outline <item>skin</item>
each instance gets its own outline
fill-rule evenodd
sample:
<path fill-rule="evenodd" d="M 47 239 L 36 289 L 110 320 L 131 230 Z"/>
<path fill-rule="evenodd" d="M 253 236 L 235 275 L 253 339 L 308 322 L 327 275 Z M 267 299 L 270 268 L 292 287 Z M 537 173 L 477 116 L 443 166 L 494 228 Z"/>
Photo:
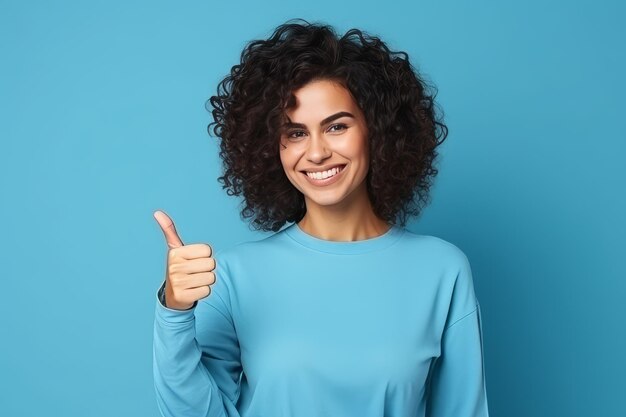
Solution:
<path fill-rule="evenodd" d="M 339 84 L 327 80 L 311 82 L 295 92 L 297 106 L 286 113 L 291 122 L 303 124 L 298 127 L 288 127 L 281 136 L 280 156 L 284 171 L 290 181 L 305 197 L 307 212 L 298 225 L 304 232 L 321 239 L 335 241 L 355 241 L 373 238 L 384 234 L 391 226 L 375 215 L 367 194 L 365 181 L 369 167 L 368 129 L 364 117 L 350 93 Z M 154 216 L 164 234 L 168 248 L 165 288 L 166 307 L 178 310 L 189 310 L 196 301 L 208 296 L 216 279 L 213 270 L 217 267 L 209 244 L 184 245 L 170 217 L 159 209 Z M 315 170 L 335 164 L 346 164 L 341 178 L 333 184 L 321 187 L 310 184 L 300 170 Z M 344 115 L 320 126 L 320 122 L 340 112 L 350 112 L 354 117 Z"/>
<path fill-rule="evenodd" d="M 307 211 L 298 225 L 305 232 L 320 239 L 336 241 L 353 241 L 374 238 L 389 231 L 390 225 L 375 215 L 367 193 L 365 180 L 369 169 L 368 129 L 364 116 L 350 92 L 340 84 L 330 80 L 314 80 L 294 92 L 296 99 L 296 106 L 286 112 L 288 120 L 281 134 L 279 150 L 283 169 L 290 182 L 304 195 Z M 310 184 L 301 170 L 315 170 L 335 164 L 346 164 L 339 180 L 334 183 L 323 187 Z M 321 126 L 319 122 L 339 112 L 349 112 L 355 117 L 343 116 Z M 296 123 L 304 125 L 296 128 L 289 123 Z"/>

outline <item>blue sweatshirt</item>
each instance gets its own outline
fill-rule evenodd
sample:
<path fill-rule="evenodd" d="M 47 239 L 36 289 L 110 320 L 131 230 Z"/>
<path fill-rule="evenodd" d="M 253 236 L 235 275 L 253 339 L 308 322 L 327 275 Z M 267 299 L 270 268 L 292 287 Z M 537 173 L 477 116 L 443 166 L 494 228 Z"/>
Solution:
<path fill-rule="evenodd" d="M 480 309 L 475 293 L 468 258 L 457 246 L 437 237 L 417 234 L 395 225 L 381 236 L 360 241 L 342 242 L 319 239 L 303 231 L 295 222 L 277 233 L 257 241 L 244 242 L 214 253 L 216 279 L 209 296 L 200 300 L 189 310 L 168 309 L 157 298 L 154 327 L 153 366 L 157 403 L 162 415 L 168 417 L 478 417 L 488 417 Z M 156 294 L 162 295 L 163 284 Z"/>

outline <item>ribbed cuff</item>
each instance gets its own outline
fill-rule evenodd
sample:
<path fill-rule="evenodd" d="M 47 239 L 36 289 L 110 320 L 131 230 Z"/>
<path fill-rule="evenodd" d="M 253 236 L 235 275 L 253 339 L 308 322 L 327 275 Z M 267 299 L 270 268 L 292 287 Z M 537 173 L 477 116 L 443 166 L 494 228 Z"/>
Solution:
<path fill-rule="evenodd" d="M 194 302 L 193 306 L 186 310 L 182 310 L 172 309 L 165 306 L 165 298 L 164 296 L 165 280 L 156 293 L 157 302 L 156 303 L 156 316 L 170 323 L 180 323 L 187 322 L 195 318 L 194 313 L 195 308 L 198 302 Z"/>

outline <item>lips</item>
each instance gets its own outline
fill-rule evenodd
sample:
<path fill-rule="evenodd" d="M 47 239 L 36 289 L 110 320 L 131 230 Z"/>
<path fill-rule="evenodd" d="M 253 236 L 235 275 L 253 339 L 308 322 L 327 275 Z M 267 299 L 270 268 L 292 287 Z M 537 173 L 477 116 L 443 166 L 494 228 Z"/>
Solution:
<path fill-rule="evenodd" d="M 299 172 L 307 173 L 307 172 L 311 173 L 324 172 L 330 170 L 334 168 L 341 167 L 345 167 L 346 164 L 337 164 L 335 165 L 334 165 L 324 169 L 308 170 L 303 170 Z"/>
<path fill-rule="evenodd" d="M 343 177 L 343 174 L 346 170 L 346 165 L 336 165 L 342 167 L 340 171 L 334 175 L 330 177 L 323 179 L 317 179 L 309 177 L 305 171 L 302 172 L 307 181 L 311 184 L 317 186 L 326 186 L 331 184 L 337 181 Z M 332 169 L 333 167 L 329 168 Z"/>

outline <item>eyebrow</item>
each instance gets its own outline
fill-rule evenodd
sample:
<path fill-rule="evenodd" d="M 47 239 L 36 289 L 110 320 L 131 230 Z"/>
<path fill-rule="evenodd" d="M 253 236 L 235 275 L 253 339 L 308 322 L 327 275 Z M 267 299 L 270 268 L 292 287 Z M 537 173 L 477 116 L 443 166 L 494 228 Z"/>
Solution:
<path fill-rule="evenodd" d="M 330 116 L 322 120 L 319 125 L 323 126 L 339 118 L 344 117 L 348 117 L 355 118 L 354 115 L 346 111 L 341 111 Z M 287 118 L 289 121 L 284 124 L 283 127 L 288 128 L 306 128 L 306 125 L 301 123 L 295 123 L 290 121 L 288 117 Z"/>

